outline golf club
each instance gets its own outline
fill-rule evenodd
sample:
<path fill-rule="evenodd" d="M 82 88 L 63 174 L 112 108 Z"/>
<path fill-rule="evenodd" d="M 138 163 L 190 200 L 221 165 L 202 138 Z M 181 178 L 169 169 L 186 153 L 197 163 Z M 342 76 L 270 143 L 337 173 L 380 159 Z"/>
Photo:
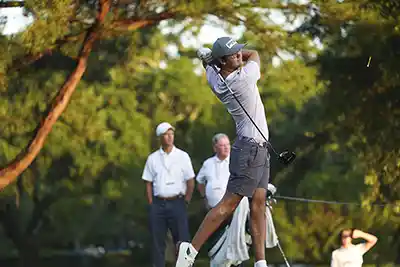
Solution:
<path fill-rule="evenodd" d="M 225 84 L 229 91 L 235 99 L 246 114 L 256 128 L 264 139 L 268 145 L 277 157 L 278 161 L 285 165 L 288 165 L 294 161 L 296 157 L 296 154 L 287 150 L 282 151 L 284 152 L 278 153 L 276 151 L 272 145 L 267 139 L 259 128 L 238 99 L 225 80 L 219 72 L 216 66 L 212 64 L 211 67 L 215 70 L 219 77 L 223 82 Z"/>

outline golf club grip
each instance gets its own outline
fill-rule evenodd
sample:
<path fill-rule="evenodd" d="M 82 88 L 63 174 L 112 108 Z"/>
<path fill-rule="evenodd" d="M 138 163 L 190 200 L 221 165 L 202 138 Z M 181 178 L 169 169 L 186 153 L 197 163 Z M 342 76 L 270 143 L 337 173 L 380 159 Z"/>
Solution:
<path fill-rule="evenodd" d="M 272 145 L 267 139 L 251 117 L 238 99 L 225 80 L 219 72 L 215 65 L 211 65 L 211 66 L 226 86 L 234 98 L 238 103 L 243 110 L 254 126 L 265 140 L 267 144 L 276 155 L 278 155 L 278 154 L 275 150 Z"/>

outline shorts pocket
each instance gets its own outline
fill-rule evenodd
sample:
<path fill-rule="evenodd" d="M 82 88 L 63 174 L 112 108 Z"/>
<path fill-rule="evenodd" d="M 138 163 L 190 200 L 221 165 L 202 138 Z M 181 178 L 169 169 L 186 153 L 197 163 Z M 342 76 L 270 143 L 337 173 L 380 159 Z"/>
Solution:
<path fill-rule="evenodd" d="M 239 176 L 243 175 L 248 167 L 249 155 L 249 151 L 246 149 L 233 145 L 231 149 L 231 151 L 229 167 L 230 174 L 234 176 Z"/>
<path fill-rule="evenodd" d="M 249 153 L 248 166 L 253 168 L 256 167 L 265 166 L 266 164 L 268 154 L 266 149 L 260 147 L 254 146 L 252 146 Z"/>

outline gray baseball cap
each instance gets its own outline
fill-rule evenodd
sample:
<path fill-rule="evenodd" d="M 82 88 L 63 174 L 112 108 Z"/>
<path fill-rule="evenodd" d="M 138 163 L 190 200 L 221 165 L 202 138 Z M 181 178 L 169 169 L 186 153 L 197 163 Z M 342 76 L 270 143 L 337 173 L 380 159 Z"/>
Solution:
<path fill-rule="evenodd" d="M 213 58 L 220 58 L 224 56 L 228 56 L 236 53 L 242 49 L 245 45 L 246 44 L 241 44 L 237 43 L 237 41 L 229 37 L 219 37 L 214 43 L 212 49 L 212 54 Z"/>

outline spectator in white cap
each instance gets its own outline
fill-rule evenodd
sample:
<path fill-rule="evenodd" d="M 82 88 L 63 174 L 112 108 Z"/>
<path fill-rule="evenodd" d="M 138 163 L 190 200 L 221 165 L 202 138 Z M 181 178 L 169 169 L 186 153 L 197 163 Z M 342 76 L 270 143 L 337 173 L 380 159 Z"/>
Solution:
<path fill-rule="evenodd" d="M 174 146 L 174 134 L 175 128 L 167 122 L 163 122 L 156 127 L 156 135 L 160 138 L 161 148 L 149 155 L 146 162 L 143 173 L 142 178 L 146 183 L 146 190 L 148 203 L 150 207 L 150 228 L 152 236 L 152 253 L 153 267 L 165 267 L 165 242 L 168 230 L 170 230 L 175 244 L 181 240 L 190 240 L 186 205 L 190 202 L 194 188 L 194 176 L 195 176 L 190 157 L 186 152 Z"/>

